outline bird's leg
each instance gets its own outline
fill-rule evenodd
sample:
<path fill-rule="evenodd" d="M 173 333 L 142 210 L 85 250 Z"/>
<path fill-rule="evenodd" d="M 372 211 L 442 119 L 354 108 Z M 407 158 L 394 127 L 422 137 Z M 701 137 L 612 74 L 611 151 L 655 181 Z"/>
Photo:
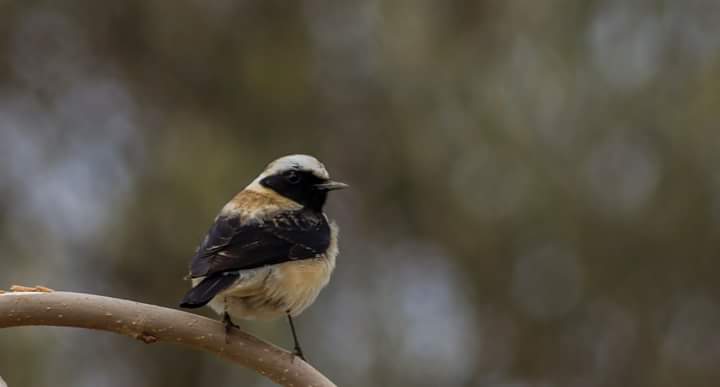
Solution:
<path fill-rule="evenodd" d="M 227 299 L 225 302 L 225 309 L 223 315 L 222 321 L 224 325 L 225 331 L 225 343 L 229 345 L 229 340 L 230 330 L 233 328 L 239 328 L 239 326 L 233 323 L 233 322 L 227 311 Z"/>
<path fill-rule="evenodd" d="M 296 356 L 300 357 L 303 361 L 307 361 L 303 353 L 298 340 L 292 317 L 289 312 L 286 312 L 291 330 L 294 342 L 294 346 L 293 353 Z"/>

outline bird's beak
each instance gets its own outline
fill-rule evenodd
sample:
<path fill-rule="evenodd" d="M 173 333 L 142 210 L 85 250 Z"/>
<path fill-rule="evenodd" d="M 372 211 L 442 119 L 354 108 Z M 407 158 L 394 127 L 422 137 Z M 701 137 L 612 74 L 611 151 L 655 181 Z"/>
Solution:
<path fill-rule="evenodd" d="M 349 185 L 344 183 L 330 180 L 323 183 L 317 184 L 314 186 L 318 189 L 328 191 L 343 189 L 350 187 L 349 186 Z"/>

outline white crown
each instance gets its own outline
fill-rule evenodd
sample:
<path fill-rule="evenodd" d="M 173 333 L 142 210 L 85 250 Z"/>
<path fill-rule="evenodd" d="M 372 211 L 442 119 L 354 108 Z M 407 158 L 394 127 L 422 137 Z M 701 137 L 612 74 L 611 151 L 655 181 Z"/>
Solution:
<path fill-rule="evenodd" d="M 308 155 L 297 154 L 282 157 L 270 163 L 266 168 L 262 175 L 267 176 L 277 174 L 277 173 L 289 170 L 299 170 L 312 172 L 315 175 L 323 179 L 329 179 L 329 175 L 324 165 L 320 161 L 313 157 Z"/>
<path fill-rule="evenodd" d="M 260 188 L 259 182 L 266 177 L 290 170 L 307 171 L 322 179 L 329 180 L 329 174 L 324 165 L 314 157 L 308 155 L 296 154 L 282 157 L 271 162 L 261 174 L 249 185 L 245 188 L 254 189 Z"/>

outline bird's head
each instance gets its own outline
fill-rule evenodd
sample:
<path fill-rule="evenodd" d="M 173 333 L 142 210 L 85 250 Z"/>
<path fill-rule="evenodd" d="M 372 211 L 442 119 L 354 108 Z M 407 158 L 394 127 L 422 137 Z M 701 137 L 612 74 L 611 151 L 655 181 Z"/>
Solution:
<path fill-rule="evenodd" d="M 247 188 L 269 189 L 282 196 L 290 199 L 303 206 L 314 210 L 321 211 L 329 191 L 347 188 L 347 184 L 331 180 L 325 166 L 315 158 L 311 156 L 297 154 L 282 157 L 270 163 L 262 173 Z"/>

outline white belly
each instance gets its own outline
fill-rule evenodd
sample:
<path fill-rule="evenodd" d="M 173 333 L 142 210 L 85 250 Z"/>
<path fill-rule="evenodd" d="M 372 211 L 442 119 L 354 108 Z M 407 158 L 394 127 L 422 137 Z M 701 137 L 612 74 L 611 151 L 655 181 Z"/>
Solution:
<path fill-rule="evenodd" d="M 227 313 L 234 319 L 272 319 L 285 316 L 287 312 L 294 316 L 299 314 L 314 302 L 322 288 L 327 285 L 333 268 L 329 260 L 324 258 L 309 259 L 284 263 L 244 272 L 236 283 L 226 290 L 218 294 L 208 305 L 219 314 Z"/>

